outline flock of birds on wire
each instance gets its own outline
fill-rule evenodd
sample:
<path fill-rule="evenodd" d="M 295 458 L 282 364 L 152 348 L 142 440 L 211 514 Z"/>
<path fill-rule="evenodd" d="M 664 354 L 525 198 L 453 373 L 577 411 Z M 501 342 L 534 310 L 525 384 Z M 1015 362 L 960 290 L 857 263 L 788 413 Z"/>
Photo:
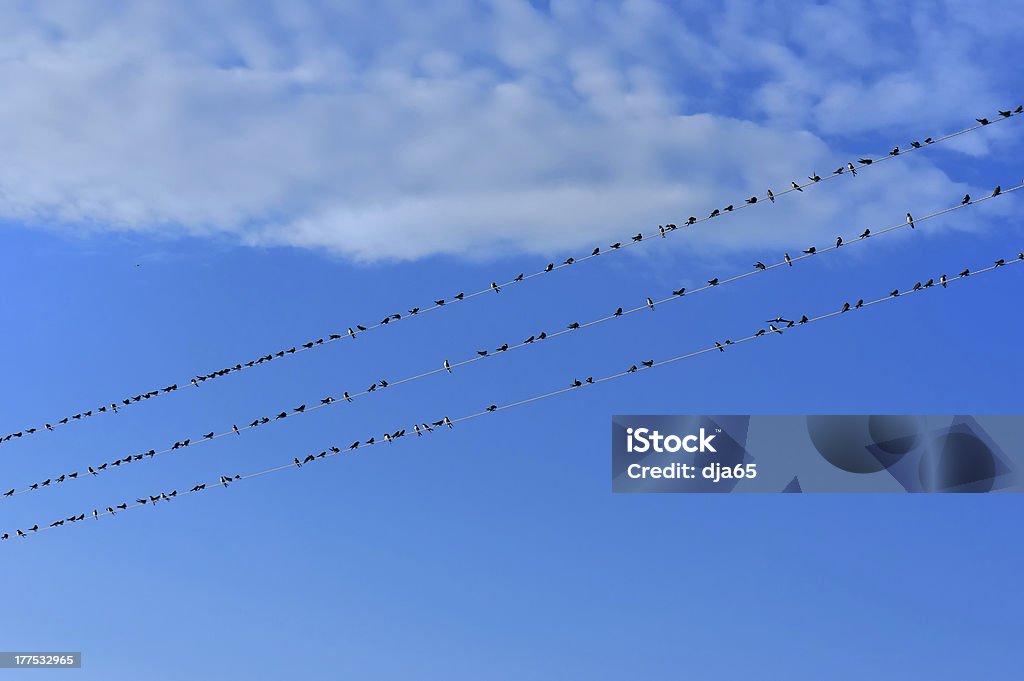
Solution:
<path fill-rule="evenodd" d="M 359 393 L 342 392 L 340 397 L 328 395 L 310 408 L 305 404 L 278 412 L 273 416 L 262 416 L 242 426 L 233 423 L 231 430 L 220 433 L 212 431 L 197 437 L 184 438 L 161 450 L 151 449 L 42 480 L 19 490 L 15 487 L 1 494 L 6 497 L 55 486 L 80 477 L 92 476 L 155 456 L 260 426 L 359 397 L 443 371 L 449 373 L 456 367 L 642 310 L 687 294 L 686 287 L 672 290 L 672 296 L 660 302 L 647 296 L 645 305 L 628 310 L 619 307 L 613 313 L 587 323 L 573 322 L 549 335 L 546 331 L 536 332 L 516 345 L 505 343 L 494 349 L 477 349 L 475 357 L 454 363 L 445 358 L 440 368 L 393 382 L 381 378 Z M 373 325 L 355 325 L 339 332 L 190 379 L 189 383 L 195 388 L 208 381 L 346 338 L 355 340 L 361 333 L 489 292 L 500 293 L 503 287 L 654 238 L 663 238 L 680 227 L 670 223 L 659 227 L 655 235 L 638 233 L 625 242 L 615 242 L 603 250 L 595 247 L 588 257 L 568 258 L 560 265 L 551 263 L 534 274 L 521 273 L 506 283 L 492 282 L 488 287 L 470 294 L 462 293 L 434 300 L 432 306 L 414 307 L 404 313 L 392 313 Z M 381 443 L 390 443 L 411 434 L 421 437 L 439 428 L 453 428 L 453 420 L 446 416 L 438 420 L 424 422 L 354 442 L 344 448 L 332 446 L 317 453 L 294 458 L 291 464 L 244 476 L 250 477 L 294 466 L 298 468 L 326 457 Z M 46 431 L 103 413 L 116 413 L 124 407 L 178 391 L 178 383 L 145 392 L 34 427 L 12 432 L 0 437 L 0 443 Z M 782 265 L 792 267 L 794 261 L 873 237 L 872 229 L 866 229 L 849 242 L 838 236 L 834 245 L 820 250 L 812 244 L 795 257 L 786 252 L 781 261 L 768 265 L 760 261 L 754 263 L 754 270 L 727 279 L 711 278 L 701 291 Z M 824 179 L 814 172 L 803 185 L 792 181 L 790 188 L 776 193 L 769 188 L 763 197 L 773 204 L 778 196 L 790 192 L 803 192 L 805 187 L 848 172 L 854 176 L 862 169 L 887 158 L 898 156 L 904 151 L 897 146 L 880 159 L 861 158 L 838 168 Z M 177 489 L 135 499 L 135 505 L 127 502 L 56 520 L 45 527 L 52 528 L 133 508 L 170 500 L 179 496 Z M 803 314 L 799 319 L 774 318 L 745 340 L 776 334 L 811 321 L 862 308 L 869 304 L 860 299 L 854 303 L 847 302 L 836 312 L 812 319 Z M 658 363 L 652 359 L 633 364 L 626 370 L 597 382 L 638 372 L 665 363 L 709 351 L 724 352 L 734 341 L 724 340 L 696 353 Z M 1004 191 L 1000 185 L 980 200 L 965 194 L 958 205 L 920 218 L 916 222 L 1023 188 L 1022 184 Z M 971 270 L 965 269 L 954 277 L 941 276 L 916 283 L 907 291 L 914 292 L 938 286 L 945 288 L 950 281 L 971 276 Z M 977 118 L 978 125 L 936 140 L 930 137 L 910 145 L 912 150 L 992 124 L 992 119 Z M 720 209 L 716 208 L 705 218 L 689 217 L 682 226 L 689 226 L 735 211 L 737 206 L 730 204 Z M 915 229 L 915 218 L 908 212 L 904 223 L 885 228 L 874 234 L 881 234 L 906 226 Z M 1011 110 L 999 111 L 999 118 L 1006 119 L 1024 113 L 1023 105 Z M 217 484 L 226 487 L 244 477 L 220 475 Z M 582 380 L 574 378 L 568 390 L 595 383 L 593 376 Z M 482 411 L 456 420 L 464 420 L 504 408 L 492 403 Z M 14 536 L 22 537 L 41 528 L 37 524 L 25 530 L 17 529 Z M 1007 259 L 999 259 L 983 271 L 990 271 L 1006 265 Z M 209 483 L 196 485 L 180 495 L 206 490 Z M 739 207 L 757 204 L 762 197 L 750 196 Z M 889 295 L 874 302 L 895 299 L 902 293 L 895 288 Z M 1024 262 L 1024 252 L 1018 252 L 1015 262 Z M 0 540 L 10 539 L 10 533 L 2 533 Z M 561 394 L 564 389 L 541 396 Z"/>

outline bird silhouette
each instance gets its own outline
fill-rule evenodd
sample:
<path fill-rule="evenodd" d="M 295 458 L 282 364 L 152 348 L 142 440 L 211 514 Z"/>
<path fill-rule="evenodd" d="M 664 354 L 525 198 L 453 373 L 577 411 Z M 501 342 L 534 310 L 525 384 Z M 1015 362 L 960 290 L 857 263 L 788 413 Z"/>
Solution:
<path fill-rule="evenodd" d="M 495 282 L 492 281 L 490 286 L 491 290 L 496 291 L 494 292 L 499 293 L 501 289 L 499 285 Z"/>
<path fill-rule="evenodd" d="M 654 359 L 650 360 L 642 361 L 641 363 L 644 367 L 649 368 L 653 367 L 654 363 Z"/>
<path fill-rule="evenodd" d="M 1002 193 L 1001 192 L 1001 186 L 997 185 L 991 195 L 992 197 L 997 196 Z"/>
<path fill-rule="evenodd" d="M 1004 118 L 1008 117 L 1012 115 L 1012 112 L 1008 110 L 1004 111 L 1003 110 L 999 110 L 998 112 L 1000 116 Z"/>
<path fill-rule="evenodd" d="M 495 412 L 497 409 L 497 405 L 493 404 L 489 406 L 486 409 L 487 412 Z"/>
<path fill-rule="evenodd" d="M 848 162 L 847 167 L 853 176 L 857 176 L 857 171 L 855 167 L 852 162 Z"/>
<path fill-rule="evenodd" d="M 571 330 L 575 330 L 580 328 L 580 324 L 577 322 L 573 322 L 567 326 L 567 329 Z"/>
<path fill-rule="evenodd" d="M 788 252 L 784 254 L 784 259 L 787 265 L 791 267 L 792 267 L 792 260 Z"/>
<path fill-rule="evenodd" d="M 591 254 L 591 257 L 596 256 L 600 254 L 600 247 L 598 247 L 594 249 Z"/>
<path fill-rule="evenodd" d="M 970 274 L 970 270 L 966 268 L 960 273 L 959 277 L 968 277 Z"/>
<path fill-rule="evenodd" d="M 873 163 L 872 159 L 864 158 L 859 159 L 859 161 L 862 165 L 870 165 Z"/>
<path fill-rule="evenodd" d="M 766 265 L 762 262 L 759 261 L 754 264 L 755 268 L 759 270 L 763 271 L 767 269 Z"/>
<path fill-rule="evenodd" d="M 725 348 L 724 347 L 720 342 L 716 341 L 715 340 L 715 345 L 717 349 L 721 352 L 725 352 Z"/>
<path fill-rule="evenodd" d="M 914 221 L 912 215 L 908 212 L 906 215 L 906 223 L 910 225 L 913 230 L 915 228 Z"/>
<path fill-rule="evenodd" d="M 652 311 L 655 309 L 655 305 L 653 301 L 650 297 L 647 297 L 646 300 L 647 305 Z"/>
<path fill-rule="evenodd" d="M 746 201 L 747 204 L 756 204 L 758 200 L 757 196 L 753 196 L 749 198 Z"/>
<path fill-rule="evenodd" d="M 710 280 L 708 280 L 708 285 L 711 286 L 715 286 L 719 285 L 719 280 L 717 277 Z"/>
<path fill-rule="evenodd" d="M 840 312 L 842 313 L 847 311 L 851 309 L 851 306 L 849 302 L 845 302 Z"/>
<path fill-rule="evenodd" d="M 843 244 L 843 240 L 841 236 L 837 236 L 835 246 L 837 248 L 841 247 Z"/>
<path fill-rule="evenodd" d="M 768 189 L 767 194 L 768 199 L 773 203 L 775 203 L 775 198 L 774 194 L 771 189 Z"/>
<path fill-rule="evenodd" d="M 613 314 L 612 316 L 614 317 L 618 317 L 623 315 L 623 308 L 619 307 Z"/>
<path fill-rule="evenodd" d="M 632 237 L 632 241 L 635 242 L 639 242 L 643 240 L 643 236 L 642 233 L 638 233 Z"/>
<path fill-rule="evenodd" d="M 797 191 L 803 192 L 803 190 L 801 186 L 794 181 L 790 183 L 792 188 L 793 189 Z"/>
<path fill-rule="evenodd" d="M 816 247 L 812 246 L 802 252 L 805 254 L 812 255 L 816 253 Z"/>
<path fill-rule="evenodd" d="M 672 291 L 672 294 L 676 296 L 682 296 L 684 295 L 686 290 L 685 287 L 677 290 Z"/>
<path fill-rule="evenodd" d="M 720 215 L 720 211 L 717 208 L 713 210 L 709 216 L 709 218 L 711 218 L 716 217 Z"/>
<path fill-rule="evenodd" d="M 871 234 L 871 233 L 870 229 L 865 229 L 864 232 L 859 235 L 859 239 L 864 239 L 868 238 Z"/>
<path fill-rule="evenodd" d="M 815 172 L 816 173 L 812 173 L 812 175 L 807 177 L 813 182 L 819 182 L 821 181 L 821 177 Z"/>
<path fill-rule="evenodd" d="M 961 202 L 961 205 L 965 205 L 969 203 L 970 203 L 971 199 L 970 195 L 966 193 Z"/>
<path fill-rule="evenodd" d="M 899 155 L 900 151 L 898 146 L 889 152 L 889 156 L 894 156 Z"/>
<path fill-rule="evenodd" d="M 976 121 L 982 125 L 982 126 L 987 125 L 991 122 L 986 118 L 976 118 Z"/>
<path fill-rule="evenodd" d="M 451 366 L 448 360 L 446 358 L 443 363 L 444 368 L 448 373 L 452 373 Z"/>
<path fill-rule="evenodd" d="M 802 315 L 801 319 L 796 323 L 801 324 L 806 324 L 809 320 L 807 316 L 806 315 Z"/>

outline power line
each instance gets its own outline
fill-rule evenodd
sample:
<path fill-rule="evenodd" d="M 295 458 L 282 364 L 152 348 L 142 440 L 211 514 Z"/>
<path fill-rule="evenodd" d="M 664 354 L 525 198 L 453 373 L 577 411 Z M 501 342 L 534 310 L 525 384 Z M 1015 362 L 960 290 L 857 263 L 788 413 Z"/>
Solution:
<path fill-rule="evenodd" d="M 392 313 L 379 322 L 368 325 L 356 325 L 286 349 L 271 353 L 209 373 L 196 376 L 181 384 L 198 386 L 207 381 L 243 371 L 272 361 L 318 348 L 343 339 L 355 339 L 359 334 L 377 329 L 457 303 L 498 291 L 502 288 L 527 281 L 537 277 L 660 237 L 664 238 L 680 228 L 673 223 L 659 226 L 658 232 L 645 235 L 641 233 L 613 244 L 605 250 L 596 247 L 590 254 L 576 258 L 570 257 L 560 264 L 550 263 L 543 269 L 529 274 L 522 273 L 504 283 L 494 282 L 488 287 L 468 293 L 461 292 L 451 297 L 435 299 L 433 304 L 409 309 L 406 313 Z M 897 147 L 882 157 L 858 159 L 856 166 L 852 161 L 825 176 L 812 175 L 806 183 L 792 182 L 790 187 L 773 193 L 770 189 L 765 196 L 755 196 L 713 211 L 706 217 L 689 216 L 681 227 L 689 227 L 766 201 L 774 202 L 777 198 L 846 174 L 854 174 L 879 163 L 967 134 L 992 124 L 1020 116 L 1024 111 L 1024 106 L 1019 106 L 1005 115 L 935 138 L 927 138 L 922 142 L 913 141 L 907 149 Z M 74 422 L 107 413 L 177 391 L 180 384 L 175 383 L 165 387 L 145 392 L 37 426 L 9 433 L 0 437 L 0 444 L 27 436 L 49 431 Z"/>
<path fill-rule="evenodd" d="M 483 350 L 466 359 L 454 362 L 444 361 L 434 368 L 414 375 L 392 381 L 377 381 L 368 389 L 352 393 L 345 391 L 342 397 L 327 396 L 314 403 L 279 412 L 273 417 L 264 416 L 241 426 L 235 425 L 221 432 L 215 431 L 182 439 L 161 450 L 152 449 L 88 467 L 85 471 L 75 471 L 52 476 L 23 488 L 13 488 L 2 494 L 0 498 L 8 498 L 43 489 L 57 486 L 80 477 L 96 476 L 109 470 L 191 447 L 330 406 L 356 400 L 378 391 L 409 383 L 438 374 L 452 371 L 467 365 L 565 335 L 602 324 L 716 288 L 814 257 L 910 227 L 910 222 L 903 221 L 873 232 L 869 229 L 848 241 L 837 237 L 835 244 L 825 247 L 808 249 L 794 257 L 786 253 L 783 259 L 767 264 L 758 261 L 753 269 L 727 278 L 714 278 L 705 285 L 689 291 L 684 288 L 673 291 L 670 296 L 656 300 L 648 298 L 646 303 L 629 309 L 619 308 L 613 313 L 582 323 L 572 322 L 566 327 L 551 333 L 542 332 L 516 344 L 506 343 L 493 351 Z M 913 222 L 919 224 L 978 203 L 1010 194 L 1024 188 L 1023 184 L 972 201 L 968 200 L 947 208 L 914 218 Z"/>
<path fill-rule="evenodd" d="M 115 506 L 108 506 L 103 512 L 96 508 L 90 513 L 84 513 L 56 520 L 41 527 L 37 524 L 27 530 L 16 529 L 15 536 L 25 537 L 30 532 L 38 532 L 85 520 L 89 517 L 99 518 L 208 490 L 219 485 L 227 487 L 234 483 L 305 465 L 323 459 L 391 441 L 406 435 L 409 429 L 421 436 L 438 428 L 453 429 L 456 424 L 578 390 L 586 385 L 600 384 L 709 353 L 720 352 L 757 339 L 787 332 L 853 311 L 866 309 L 875 305 L 925 291 L 997 270 L 1004 266 L 1024 262 L 1024 251 L 1014 259 L 998 259 L 994 264 L 972 272 L 968 268 L 953 277 L 943 277 L 940 285 L 923 285 L 919 283 L 905 291 L 895 290 L 888 295 L 866 302 L 860 301 L 855 307 L 845 303 L 841 309 L 827 312 L 811 318 L 804 316 L 799 322 L 791 321 L 782 329 L 760 329 L 755 333 L 734 341 L 718 342 L 698 350 L 657 361 L 642 361 L 625 370 L 596 379 L 588 378 L 584 383 L 576 379 L 568 386 L 500 405 L 493 404 L 482 410 L 452 419 L 446 416 L 429 424 L 419 424 L 385 435 L 380 439 L 373 437 L 366 441 L 359 441 L 347 447 L 332 446 L 316 454 L 307 454 L 301 460 L 296 455 L 291 462 L 251 473 L 229 476 L 221 475 L 217 481 L 199 484 L 189 490 L 164 492 L 139 498 L 133 503 L 123 502 Z M 0 534 L 1 541 L 12 537 L 9 533 Z"/>

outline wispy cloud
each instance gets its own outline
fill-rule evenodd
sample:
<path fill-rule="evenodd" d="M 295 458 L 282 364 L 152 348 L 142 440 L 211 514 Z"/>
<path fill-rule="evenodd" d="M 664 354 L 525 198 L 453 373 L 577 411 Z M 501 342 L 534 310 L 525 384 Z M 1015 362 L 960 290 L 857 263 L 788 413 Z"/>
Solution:
<path fill-rule="evenodd" d="M 929 3 L 903 8 L 845 3 L 794 10 L 789 3 L 717 3 L 681 14 L 669 4 L 643 0 L 591 4 L 554 0 L 545 8 L 514 0 L 474 4 L 443 2 L 421 8 L 397 1 L 348 8 L 347 3 L 299 2 L 209 4 L 193 2 L 85 4 L 70 1 L 0 7 L 0 149 L 0 216 L 33 227 L 225 235 L 247 244 L 282 244 L 326 250 L 359 259 L 412 258 L 441 252 L 487 258 L 499 249 L 546 252 L 587 244 L 632 228 L 683 218 L 691 212 L 766 189 L 766 182 L 831 170 L 838 158 L 866 152 L 863 139 L 947 130 L 969 121 L 976 107 L 993 110 L 1022 79 L 1008 65 L 985 62 L 985 54 L 1006 54 L 1023 25 L 1012 3 L 973 13 Z M 823 191 L 786 214 L 788 233 L 853 220 L 884 220 L 914 201 L 940 206 L 964 188 L 924 158 L 900 163 L 917 174 L 911 188 L 890 189 L 895 168 L 868 173 L 841 199 Z M 707 232 L 697 241 L 729 248 L 776 241 L 779 231 L 738 221 L 735 229 Z M 975 156 L 989 153 L 985 138 L 976 137 L 958 148 Z"/>

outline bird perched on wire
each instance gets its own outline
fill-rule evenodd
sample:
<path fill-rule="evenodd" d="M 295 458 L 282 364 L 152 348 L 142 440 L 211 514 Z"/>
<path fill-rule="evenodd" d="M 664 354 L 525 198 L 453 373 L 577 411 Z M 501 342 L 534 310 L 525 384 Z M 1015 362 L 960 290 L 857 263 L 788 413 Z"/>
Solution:
<path fill-rule="evenodd" d="M 915 228 L 914 221 L 912 215 L 908 212 L 906 215 L 906 223 L 913 229 Z"/>
<path fill-rule="evenodd" d="M 853 176 L 857 176 L 857 171 L 855 167 L 852 162 L 848 162 L 847 167 Z"/>
<path fill-rule="evenodd" d="M 649 308 L 653 311 L 655 309 L 655 305 L 653 300 L 649 297 L 646 298 L 646 303 Z"/>
<path fill-rule="evenodd" d="M 816 253 L 816 247 L 812 246 L 802 252 L 805 254 L 812 255 Z"/>
<path fill-rule="evenodd" d="M 971 198 L 969 194 L 965 194 L 961 202 L 961 205 L 965 205 L 969 203 L 970 203 Z"/>
<path fill-rule="evenodd" d="M 775 197 L 773 191 L 769 188 L 767 191 L 767 196 L 769 200 L 773 203 L 775 203 Z"/>
<path fill-rule="evenodd" d="M 447 359 L 445 359 L 443 363 L 444 368 L 448 373 L 452 373 L 451 369 L 451 365 Z"/>
<path fill-rule="evenodd" d="M 784 259 L 787 265 L 791 267 L 792 267 L 792 260 L 788 252 L 784 254 Z"/>
<path fill-rule="evenodd" d="M 767 269 L 766 265 L 762 262 L 759 261 L 754 264 L 755 268 L 759 270 L 763 271 Z"/>
<path fill-rule="evenodd" d="M 841 236 L 837 236 L 835 246 L 837 248 L 841 247 L 843 244 L 843 240 Z"/>
<path fill-rule="evenodd" d="M 803 192 L 803 190 L 800 185 L 794 181 L 790 183 L 792 188 L 793 189 L 797 191 Z"/>

